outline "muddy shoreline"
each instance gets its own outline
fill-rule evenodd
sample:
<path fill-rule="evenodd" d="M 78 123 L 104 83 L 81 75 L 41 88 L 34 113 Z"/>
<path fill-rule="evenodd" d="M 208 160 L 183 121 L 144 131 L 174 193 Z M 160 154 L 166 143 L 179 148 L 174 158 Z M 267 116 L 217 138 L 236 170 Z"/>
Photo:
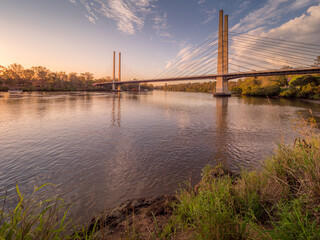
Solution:
<path fill-rule="evenodd" d="M 150 232 L 156 232 L 158 228 L 159 230 L 163 229 L 172 215 L 173 209 L 173 205 L 177 200 L 174 195 L 163 195 L 163 196 L 143 198 L 128 200 L 118 205 L 99 214 L 92 219 L 87 229 L 88 234 L 94 230 L 95 236 L 99 239 L 122 239 L 128 237 L 128 235 L 137 234 L 143 239 L 150 237 Z"/>

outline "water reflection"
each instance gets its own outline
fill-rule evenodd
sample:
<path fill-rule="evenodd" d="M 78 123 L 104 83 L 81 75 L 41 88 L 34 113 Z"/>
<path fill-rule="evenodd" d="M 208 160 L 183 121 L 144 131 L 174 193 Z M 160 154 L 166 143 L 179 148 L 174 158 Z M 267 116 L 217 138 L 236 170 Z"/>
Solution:
<path fill-rule="evenodd" d="M 119 93 L 118 92 L 116 96 L 115 94 L 112 98 L 112 105 L 111 122 L 111 126 L 116 126 L 121 127 L 121 94 Z"/>
<path fill-rule="evenodd" d="M 58 193 L 67 201 L 74 202 L 72 215 L 78 217 L 90 218 L 93 213 L 113 206 L 123 200 L 146 196 L 174 193 L 180 183 L 192 177 L 193 185 L 199 181 L 202 168 L 209 163 L 222 163 L 232 170 L 255 166 L 273 151 L 281 137 L 288 144 L 296 136 L 292 128 L 292 121 L 299 119 L 299 111 L 305 116 L 310 116 L 309 109 L 312 109 L 314 115 L 320 116 L 319 105 L 306 102 L 279 99 L 239 98 L 213 98 L 211 94 L 166 92 L 156 91 L 145 94 L 64 92 L 50 93 L 24 93 L 17 96 L 0 92 L 0 185 L 13 194 L 16 180 L 24 191 L 32 191 L 33 185 L 49 182 L 58 185 Z"/>
<path fill-rule="evenodd" d="M 216 122 L 215 126 L 216 132 L 217 133 L 215 137 L 216 141 L 216 146 L 214 146 L 216 149 L 216 153 L 215 157 L 216 163 L 220 163 L 225 166 L 229 165 L 228 164 L 228 159 L 229 155 L 225 153 L 228 149 L 228 139 L 229 141 L 228 132 L 228 124 L 227 120 L 228 114 L 228 98 L 223 97 L 221 98 L 216 98 L 216 106 L 215 110 L 216 116 Z"/>

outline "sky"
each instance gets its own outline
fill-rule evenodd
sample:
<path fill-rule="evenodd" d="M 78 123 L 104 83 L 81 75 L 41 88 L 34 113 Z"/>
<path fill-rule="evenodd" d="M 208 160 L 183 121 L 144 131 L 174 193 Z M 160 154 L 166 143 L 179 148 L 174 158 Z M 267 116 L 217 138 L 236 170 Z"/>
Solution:
<path fill-rule="evenodd" d="M 320 0 L 0 0 L 0 20 L 1 24 L 0 37 L 0 65 L 7 66 L 13 63 L 18 63 L 27 68 L 34 66 L 44 66 L 53 71 L 79 72 L 92 72 L 95 77 L 101 77 L 110 76 L 112 71 L 112 57 L 113 51 L 122 52 L 122 62 L 124 66 L 147 78 L 152 78 L 161 72 L 183 51 L 199 44 L 210 35 L 218 30 L 218 18 L 219 10 L 223 9 L 225 14 L 229 14 L 229 25 L 230 31 L 241 33 L 247 33 L 309 43 L 320 43 Z"/>

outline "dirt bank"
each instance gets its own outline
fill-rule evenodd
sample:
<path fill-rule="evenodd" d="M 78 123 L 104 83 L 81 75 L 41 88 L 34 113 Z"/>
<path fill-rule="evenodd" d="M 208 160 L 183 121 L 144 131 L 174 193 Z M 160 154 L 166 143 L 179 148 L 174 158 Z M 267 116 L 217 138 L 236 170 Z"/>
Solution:
<path fill-rule="evenodd" d="M 148 239 L 159 232 L 165 226 L 172 214 L 172 205 L 176 200 L 175 196 L 169 195 L 163 196 L 130 200 L 124 202 L 112 209 L 105 211 L 91 221 L 88 231 L 92 231 L 95 226 L 98 231 L 95 235 L 98 239 L 132 239 L 130 238 Z"/>

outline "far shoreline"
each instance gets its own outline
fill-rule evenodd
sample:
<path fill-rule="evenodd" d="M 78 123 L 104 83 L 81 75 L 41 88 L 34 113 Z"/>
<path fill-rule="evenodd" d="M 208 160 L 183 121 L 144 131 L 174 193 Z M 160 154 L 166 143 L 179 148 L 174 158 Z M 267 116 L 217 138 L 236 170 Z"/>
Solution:
<path fill-rule="evenodd" d="M 88 89 L 66 90 L 62 89 L 50 90 L 40 90 L 42 89 L 36 90 L 25 90 L 17 89 L 15 90 L 0 90 L 0 93 L 21 92 L 105 92 L 109 93 L 130 92 L 134 92 L 138 93 L 140 92 L 145 93 L 145 92 L 157 90 L 167 92 L 175 92 L 196 93 L 200 93 L 213 94 L 209 92 L 198 92 L 178 91 L 168 91 L 159 89 L 155 89 L 146 91 L 140 90 L 142 91 L 130 90 L 114 91 L 102 89 Z M 253 96 L 238 94 L 232 94 L 232 97 L 252 97 L 257 98 L 276 99 L 297 100 L 304 101 L 302 102 L 307 102 L 316 104 L 320 104 L 320 100 L 307 99 L 303 98 L 297 98 L 293 97 L 289 98 L 280 96 Z"/>

